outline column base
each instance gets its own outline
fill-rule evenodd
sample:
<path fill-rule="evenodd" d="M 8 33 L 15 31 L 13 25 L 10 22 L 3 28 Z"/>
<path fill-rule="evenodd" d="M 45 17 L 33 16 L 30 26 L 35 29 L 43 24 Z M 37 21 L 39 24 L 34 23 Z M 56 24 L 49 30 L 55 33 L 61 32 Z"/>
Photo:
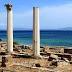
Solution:
<path fill-rule="evenodd" d="M 33 55 L 33 58 L 38 58 L 39 59 L 44 58 L 40 55 Z"/>
<path fill-rule="evenodd" d="M 11 52 L 7 51 L 7 54 L 10 55 L 14 53 L 15 52 Z"/>

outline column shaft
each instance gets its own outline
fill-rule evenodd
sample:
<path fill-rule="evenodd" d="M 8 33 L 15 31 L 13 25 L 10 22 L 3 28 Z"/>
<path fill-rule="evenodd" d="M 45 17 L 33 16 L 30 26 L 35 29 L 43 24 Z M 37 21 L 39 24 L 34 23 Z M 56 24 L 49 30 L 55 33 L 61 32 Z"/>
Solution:
<path fill-rule="evenodd" d="M 12 9 L 11 11 L 7 11 L 7 44 L 8 52 L 13 52 L 13 20 Z"/>
<path fill-rule="evenodd" d="M 12 6 L 13 5 L 9 4 L 4 5 L 6 6 L 7 12 L 7 49 L 8 53 L 12 53 L 13 51 L 13 15 L 12 10 Z"/>
<path fill-rule="evenodd" d="M 33 43 L 34 55 L 36 56 L 40 56 L 40 35 L 39 22 L 39 8 L 37 7 L 33 7 Z"/>

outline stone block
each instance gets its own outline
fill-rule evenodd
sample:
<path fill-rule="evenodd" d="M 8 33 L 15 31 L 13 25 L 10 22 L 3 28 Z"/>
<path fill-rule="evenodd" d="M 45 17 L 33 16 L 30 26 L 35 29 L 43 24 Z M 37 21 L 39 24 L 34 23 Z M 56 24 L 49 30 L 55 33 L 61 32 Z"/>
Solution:
<path fill-rule="evenodd" d="M 8 67 L 12 65 L 13 65 L 13 63 L 12 56 L 10 55 L 4 55 L 3 54 L 2 59 L 1 67 Z"/>

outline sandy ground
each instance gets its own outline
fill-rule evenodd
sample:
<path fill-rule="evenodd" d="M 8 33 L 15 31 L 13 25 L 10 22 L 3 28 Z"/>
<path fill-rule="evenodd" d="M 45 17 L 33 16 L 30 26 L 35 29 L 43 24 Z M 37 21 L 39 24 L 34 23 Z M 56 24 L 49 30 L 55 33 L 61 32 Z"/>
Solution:
<path fill-rule="evenodd" d="M 1 72 L 72 72 L 72 64 L 68 63 L 70 62 L 62 61 L 57 63 L 57 66 L 52 65 L 50 64 L 54 61 L 48 61 L 48 57 L 46 54 L 47 58 L 20 58 L 22 57 L 18 58 L 13 58 L 13 56 L 11 62 L 9 58 L 9 60 L 11 65 L 8 66 L 7 64 L 7 67 L 4 68 L 0 67 L 0 71 Z M 21 54 L 20 53 L 24 54 L 22 53 L 27 54 L 33 54 L 33 51 L 31 47 L 30 48 L 28 47 L 24 48 L 24 47 L 20 45 L 16 45 L 14 48 L 14 53 L 15 53 Z M 50 50 L 48 46 L 46 46 L 46 47 L 41 49 L 41 52 L 49 53 L 47 52 L 51 53 L 49 52 L 54 53 L 63 53 L 64 51 L 63 47 L 62 46 L 60 50 L 60 46 L 58 50 L 58 48 L 56 49 L 52 48 L 51 46 Z M 0 52 L 6 52 L 7 51 L 7 47 L 6 43 L 0 43 Z M 1 67 L 1 61 L 2 61 L 0 57 L 0 65 Z M 40 65 L 40 67 L 36 66 L 36 64 Z"/>

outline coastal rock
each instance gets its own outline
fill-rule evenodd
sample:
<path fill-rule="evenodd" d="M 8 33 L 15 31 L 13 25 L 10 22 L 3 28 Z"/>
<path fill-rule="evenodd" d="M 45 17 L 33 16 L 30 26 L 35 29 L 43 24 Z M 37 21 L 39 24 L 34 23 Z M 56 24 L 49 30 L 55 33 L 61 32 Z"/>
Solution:
<path fill-rule="evenodd" d="M 66 54 L 62 55 L 61 54 L 61 59 L 67 58 L 70 62 L 71 60 L 71 55 L 66 55 L 68 54 L 64 55 Z"/>
<path fill-rule="evenodd" d="M 25 49 L 30 49 L 30 47 L 29 46 L 25 46 Z"/>
<path fill-rule="evenodd" d="M 40 46 L 40 48 L 45 48 L 42 46 Z"/>
<path fill-rule="evenodd" d="M 65 49 L 64 48 L 64 53 L 67 53 L 72 54 L 72 47 L 69 48 L 69 47 Z"/>
<path fill-rule="evenodd" d="M 51 54 L 50 57 L 54 59 L 58 59 L 58 56 L 53 54 Z"/>
<path fill-rule="evenodd" d="M 48 52 L 47 53 L 49 52 L 54 53 L 64 53 L 64 47 L 58 46 L 47 46 L 44 48 L 44 52 Z"/>
<path fill-rule="evenodd" d="M 2 58 L 1 67 L 8 67 L 12 65 L 13 65 L 13 60 L 11 55 L 3 55 Z"/>
<path fill-rule="evenodd" d="M 48 61 L 52 61 L 53 59 L 54 58 L 50 57 L 49 56 Z"/>
<path fill-rule="evenodd" d="M 34 65 L 37 67 L 41 67 L 42 66 L 38 63 Z"/>
<path fill-rule="evenodd" d="M 0 39 L 0 43 L 2 40 L 3 39 Z"/>
<path fill-rule="evenodd" d="M 49 47 L 47 46 L 42 50 L 47 53 L 50 52 Z"/>
<path fill-rule="evenodd" d="M 57 68 L 58 64 L 57 61 L 52 61 L 50 65 L 51 66 L 56 66 Z"/>
<path fill-rule="evenodd" d="M 45 47 L 44 49 L 44 47 L 40 47 L 40 52 L 44 52 Z"/>
<path fill-rule="evenodd" d="M 72 65 L 72 61 L 70 61 L 71 66 Z"/>
<path fill-rule="evenodd" d="M 25 46 L 23 45 L 22 44 L 21 49 L 25 49 Z"/>
<path fill-rule="evenodd" d="M 5 65 L 6 61 L 6 57 L 2 57 L 2 62 L 1 67 L 6 67 L 6 63 Z"/>
<path fill-rule="evenodd" d="M 69 63 L 69 60 L 67 58 L 63 58 L 64 61 Z"/>
<path fill-rule="evenodd" d="M 51 54 L 48 59 L 48 61 L 53 61 L 54 60 L 58 61 L 58 56 L 56 55 Z"/>
<path fill-rule="evenodd" d="M 56 69 L 55 68 L 55 72 L 72 72 L 72 66 L 68 63 L 64 61 L 62 62 L 58 62 L 58 65 Z"/>

